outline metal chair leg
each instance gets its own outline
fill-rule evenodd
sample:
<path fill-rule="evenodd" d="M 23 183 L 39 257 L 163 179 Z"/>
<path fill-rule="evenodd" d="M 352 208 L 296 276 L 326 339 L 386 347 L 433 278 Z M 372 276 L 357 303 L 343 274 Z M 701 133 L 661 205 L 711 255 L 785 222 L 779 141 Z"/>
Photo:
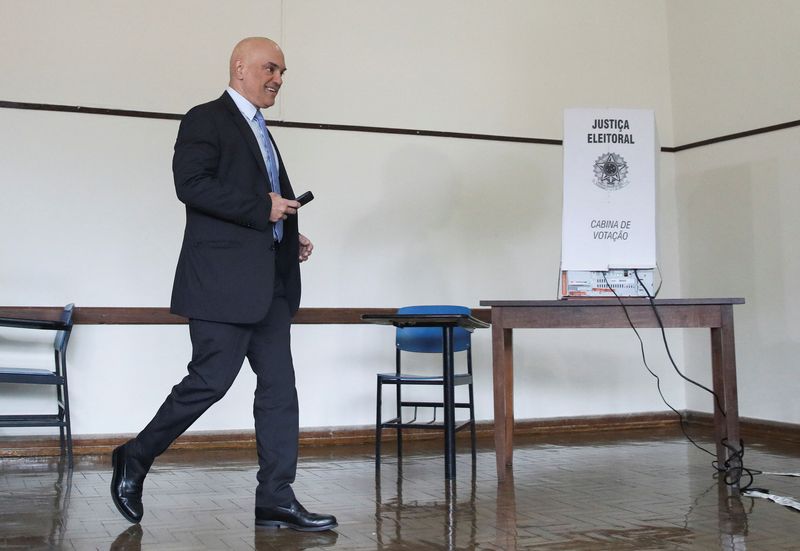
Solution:
<path fill-rule="evenodd" d="M 395 383 L 396 389 L 396 410 L 398 427 L 396 427 L 397 451 L 398 459 L 402 458 L 403 447 L 402 444 L 402 429 L 400 425 L 402 422 L 402 404 L 401 383 L 398 379 Z M 396 374 L 399 376 L 401 372 L 401 353 L 399 347 L 396 351 Z"/>
<path fill-rule="evenodd" d="M 381 451 L 382 425 L 382 382 L 379 375 L 377 378 L 377 397 L 376 401 L 377 405 L 376 418 L 376 427 L 375 432 L 376 436 L 375 449 L 375 455 L 376 469 L 380 469 Z"/>
<path fill-rule="evenodd" d="M 471 448 L 473 461 L 474 464 L 476 457 L 476 431 L 474 409 L 474 399 L 473 384 L 472 379 L 468 385 L 469 403 L 470 425 Z M 472 378 L 472 362 L 471 347 L 467 347 L 467 359 L 468 373 Z"/>
<path fill-rule="evenodd" d="M 63 387 L 64 409 L 66 436 L 66 443 L 68 462 L 68 466 L 71 470 L 74 466 L 73 453 L 73 444 L 71 426 L 71 420 L 68 393 L 68 387 L 66 373 L 66 367 L 64 364 L 64 382 Z"/>

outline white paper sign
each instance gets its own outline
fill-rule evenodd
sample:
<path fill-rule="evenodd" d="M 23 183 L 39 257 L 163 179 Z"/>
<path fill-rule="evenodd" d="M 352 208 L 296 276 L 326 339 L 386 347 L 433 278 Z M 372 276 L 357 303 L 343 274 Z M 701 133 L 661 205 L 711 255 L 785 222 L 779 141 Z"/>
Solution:
<path fill-rule="evenodd" d="M 655 206 L 658 144 L 653 111 L 633 109 L 566 109 L 564 113 L 564 138 L 563 147 L 564 171 L 562 237 L 562 270 L 580 270 L 603 271 L 614 268 L 654 268 L 656 264 Z"/>

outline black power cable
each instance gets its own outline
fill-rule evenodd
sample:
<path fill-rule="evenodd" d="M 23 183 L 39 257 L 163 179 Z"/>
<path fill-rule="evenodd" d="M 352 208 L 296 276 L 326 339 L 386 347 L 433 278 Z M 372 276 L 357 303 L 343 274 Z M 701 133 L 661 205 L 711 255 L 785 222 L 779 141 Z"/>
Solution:
<path fill-rule="evenodd" d="M 699 388 L 700 388 L 713 395 L 717 407 L 724 417 L 727 415 L 721 404 L 720 398 L 714 391 L 684 375 L 677 366 L 674 360 L 666 338 L 665 329 L 663 322 L 654 302 L 654 298 L 642 281 L 638 274 L 638 270 L 634 269 L 633 272 L 639 284 L 645 292 L 658 322 L 667 354 L 670 361 L 674 369 L 681 378 Z"/>
<path fill-rule="evenodd" d="M 718 473 L 724 473 L 723 481 L 730 486 L 738 486 L 743 472 L 749 476 L 749 482 L 740 490 L 745 490 L 751 486 L 754 480 L 754 475 L 761 472 L 745 468 L 743 464 L 744 442 L 740 439 L 738 448 L 732 445 L 725 438 L 719 443 L 731 453 L 724 465 L 720 466 L 715 454 L 702 447 L 690 437 L 685 428 L 685 420 L 682 414 L 677 410 L 665 399 L 660 386 L 660 378 L 649 368 L 646 359 L 643 341 L 630 316 L 626 306 L 621 298 L 609 283 L 604 272 L 603 276 L 606 284 L 617 299 L 621 306 L 629 324 L 635 333 L 639 341 L 643 362 L 647 370 L 657 380 L 657 388 L 662 400 L 679 418 L 679 426 L 686 439 L 698 449 L 716 458 L 712 462 L 712 466 Z M 667 341 L 664 324 L 654 302 L 654 298 L 644 284 L 639 276 L 638 271 L 634 269 L 633 271 L 638 283 L 645 292 L 658 322 L 667 354 L 674 369 L 682 379 L 712 394 L 715 400 L 715 404 L 722 415 L 727 416 L 719 397 L 714 391 L 689 378 L 681 372 L 673 358 Z"/>
<path fill-rule="evenodd" d="M 745 468 L 743 464 L 744 446 L 743 439 L 740 439 L 738 448 L 730 444 L 726 438 L 719 443 L 729 451 L 729 456 L 721 467 L 716 459 L 711 465 L 719 472 L 724 474 L 723 480 L 729 486 L 739 486 L 742 473 L 747 473 L 749 480 L 742 490 L 750 487 L 754 480 L 753 475 L 761 472 Z M 727 418 L 727 414 L 722 406 L 719 396 L 712 390 L 684 375 L 677 366 L 672 356 L 667 340 L 663 322 L 654 301 L 654 297 L 649 291 L 639 276 L 637 269 L 632 270 L 638 283 L 646 293 L 649 302 L 659 325 L 666 352 L 673 367 L 680 377 L 694 385 L 708 392 L 714 397 L 715 405 L 723 416 Z"/>
<path fill-rule="evenodd" d="M 714 457 L 717 455 L 712 453 L 701 446 L 690 437 L 685 428 L 685 420 L 682 414 L 670 404 L 663 394 L 661 387 L 661 382 L 660 378 L 649 366 L 647 362 L 643 341 L 631 318 L 627 308 L 621 298 L 612 287 L 603 272 L 603 277 L 606 284 L 617 299 L 622 307 L 625 315 L 630 326 L 633 330 L 640 344 L 640 348 L 643 362 L 646 369 L 656 380 L 657 389 L 660 396 L 665 405 L 677 415 L 679 420 L 679 425 L 684 436 L 698 449 Z"/>

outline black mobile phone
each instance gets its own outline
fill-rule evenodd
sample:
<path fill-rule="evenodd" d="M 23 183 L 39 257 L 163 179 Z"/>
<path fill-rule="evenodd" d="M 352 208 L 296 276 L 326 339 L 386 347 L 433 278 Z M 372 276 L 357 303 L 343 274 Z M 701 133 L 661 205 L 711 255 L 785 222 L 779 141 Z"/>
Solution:
<path fill-rule="evenodd" d="M 295 198 L 296 202 L 297 201 L 302 205 L 304 205 L 314 199 L 313 193 L 310 191 L 308 191 Z"/>

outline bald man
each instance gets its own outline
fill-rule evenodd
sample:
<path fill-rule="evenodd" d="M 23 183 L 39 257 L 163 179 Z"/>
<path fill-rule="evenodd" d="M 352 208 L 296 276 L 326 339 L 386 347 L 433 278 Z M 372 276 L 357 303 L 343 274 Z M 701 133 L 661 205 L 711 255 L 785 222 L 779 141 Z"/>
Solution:
<path fill-rule="evenodd" d="M 116 507 L 129 522 L 138 523 L 143 517 L 142 491 L 144 479 L 154 460 L 205 411 L 227 393 L 246 357 L 257 377 L 253 409 L 259 465 L 255 495 L 255 523 L 260 526 L 287 527 L 303 531 L 325 531 L 337 526 L 335 517 L 307 512 L 295 497 L 291 485 L 295 478 L 298 447 L 298 406 L 290 344 L 290 323 L 300 304 L 300 262 L 307 260 L 313 249 L 312 243 L 298 232 L 297 203 L 278 149 L 265 126 L 260 110 L 272 106 L 281 87 L 286 66 L 280 46 L 266 38 L 246 38 L 236 45 L 231 56 L 229 86 L 219 99 L 191 108 L 180 124 L 173 157 L 174 182 L 179 200 L 185 204 L 186 225 L 172 291 L 171 312 L 188 318 L 193 351 L 187 374 L 172 390 L 150 423 L 133 439 L 113 451 L 111 494 Z"/>

